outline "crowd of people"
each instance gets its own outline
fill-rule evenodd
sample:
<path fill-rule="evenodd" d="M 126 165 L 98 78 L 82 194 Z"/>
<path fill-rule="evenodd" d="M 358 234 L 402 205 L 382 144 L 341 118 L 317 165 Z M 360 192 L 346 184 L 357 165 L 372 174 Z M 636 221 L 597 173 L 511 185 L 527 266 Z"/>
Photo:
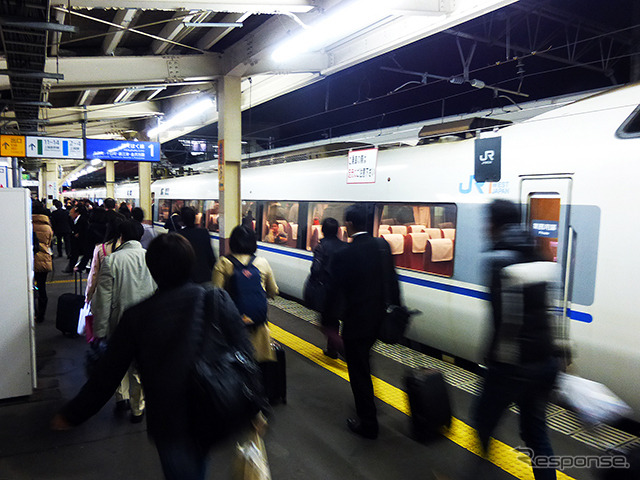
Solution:
<path fill-rule="evenodd" d="M 196 211 L 186 206 L 168 220 L 169 232 L 143 242 L 148 231 L 141 223 L 141 210 L 128 216 L 115 209 L 115 202 L 108 198 L 101 207 L 88 208 L 82 201 L 68 206 L 70 233 L 58 227 L 67 217 L 62 213 L 48 215 L 34 202 L 34 226 L 40 251 L 48 252 L 49 258 L 40 257 L 36 267 L 36 283 L 46 284 L 46 272 L 51 270 L 51 238 L 70 238 L 69 270 L 83 270 L 91 260 L 86 299 L 94 316 L 94 341 L 106 343 L 106 352 L 80 393 L 62 408 L 52 421 L 53 429 L 64 430 L 89 419 L 116 393 L 116 412 L 130 411 L 131 422 L 141 422 L 147 412 L 148 432 L 157 448 L 166 479 L 205 479 L 208 444 L 199 437 L 189 402 L 188 370 L 194 359 L 194 336 L 198 336 L 197 321 L 204 311 L 197 307 L 203 291 L 214 289 L 219 295 L 218 307 L 213 310 L 214 321 L 224 327 L 218 332 L 244 352 L 257 352 L 256 335 L 266 323 L 266 298 L 278 295 L 276 279 L 267 260 L 257 255 L 256 232 L 246 224 L 235 227 L 229 238 L 230 254 L 216 260 L 207 231 L 195 225 Z M 521 436 L 535 455 L 553 455 L 545 427 L 544 410 L 556 371 L 551 331 L 546 312 L 545 282 L 537 284 L 532 292 L 526 279 L 520 292 L 509 291 L 509 305 L 505 304 L 504 274 L 510 266 L 537 262 L 534 245 L 528 233 L 520 227 L 519 210 L 509 202 L 497 201 L 488 208 L 494 251 L 489 263 L 494 335 L 488 350 L 489 368 L 484 390 L 473 411 L 482 447 L 488 449 L 490 436 L 506 407 L 512 400 L 520 405 Z M 325 217 L 322 224 L 323 239 L 316 248 L 309 278 L 318 285 L 313 308 L 319 311 L 327 341 L 326 356 L 346 359 L 356 414 L 345 426 L 357 436 L 372 440 L 378 438 L 379 426 L 371 374 L 370 355 L 389 304 L 402 305 L 402 298 L 388 243 L 367 231 L 367 210 L 357 203 L 346 209 L 344 221 L 350 243 L 338 239 L 339 220 Z M 534 468 L 536 480 L 555 478 L 555 470 Z M 526 296 L 526 308 L 511 310 L 513 300 Z"/>

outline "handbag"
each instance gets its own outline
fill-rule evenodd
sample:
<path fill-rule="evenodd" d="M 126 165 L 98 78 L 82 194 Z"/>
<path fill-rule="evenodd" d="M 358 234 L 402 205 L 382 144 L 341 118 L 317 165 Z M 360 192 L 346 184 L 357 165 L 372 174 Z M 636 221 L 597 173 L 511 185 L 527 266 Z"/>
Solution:
<path fill-rule="evenodd" d="M 234 347 L 225 337 L 219 325 L 221 321 L 218 307 L 220 290 L 203 290 L 199 303 L 205 308 L 196 308 L 196 315 L 200 317 L 198 322 L 202 327 L 202 338 L 189 374 L 189 396 L 193 421 L 196 432 L 202 440 L 211 444 L 246 426 L 259 411 L 266 408 L 267 402 L 265 398 L 259 369 L 254 360 L 246 353 Z M 214 304 L 213 312 L 209 313 L 207 306 L 212 296 Z"/>
<path fill-rule="evenodd" d="M 325 285 L 310 274 L 305 281 L 303 288 L 303 301 L 305 306 L 310 309 L 316 311 L 321 312 L 324 307 L 325 297 L 326 292 Z"/>
<path fill-rule="evenodd" d="M 395 344 L 401 341 L 409 324 L 410 318 L 414 312 L 408 310 L 405 306 L 390 304 L 387 307 L 381 323 L 378 335 L 378 339 L 387 344 Z"/>
<path fill-rule="evenodd" d="M 556 388 L 560 397 L 575 410 L 578 414 L 587 424 L 608 423 L 630 415 L 633 411 L 627 404 L 603 384 L 580 377 L 560 372 L 558 375 Z"/>
<path fill-rule="evenodd" d="M 257 432 L 253 431 L 247 440 L 236 445 L 236 450 L 232 473 L 232 480 L 271 480 L 271 475 L 264 442 L 262 438 Z"/>

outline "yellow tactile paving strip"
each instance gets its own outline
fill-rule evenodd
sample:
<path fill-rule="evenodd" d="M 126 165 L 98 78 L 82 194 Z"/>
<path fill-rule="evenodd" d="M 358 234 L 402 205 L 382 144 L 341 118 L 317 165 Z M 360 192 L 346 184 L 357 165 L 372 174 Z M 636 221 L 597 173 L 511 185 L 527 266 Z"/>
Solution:
<path fill-rule="evenodd" d="M 273 324 L 269 323 L 273 338 L 331 372 L 348 381 L 349 379 L 345 362 L 339 359 L 334 360 L 327 357 L 322 353 L 322 349 Z M 522 455 L 511 447 L 497 440 L 493 440 L 489 454 L 489 461 L 508 473 L 521 480 L 534 480 L 533 473 L 529 465 L 521 460 Z M 402 390 L 376 377 L 373 377 L 375 395 L 384 402 L 405 414 L 410 415 L 408 399 L 406 393 Z M 474 429 L 460 420 L 453 417 L 451 427 L 442 433 L 451 441 L 477 455 L 481 455 Z M 573 480 L 573 478 L 557 470 L 557 479 L 562 480 Z"/>

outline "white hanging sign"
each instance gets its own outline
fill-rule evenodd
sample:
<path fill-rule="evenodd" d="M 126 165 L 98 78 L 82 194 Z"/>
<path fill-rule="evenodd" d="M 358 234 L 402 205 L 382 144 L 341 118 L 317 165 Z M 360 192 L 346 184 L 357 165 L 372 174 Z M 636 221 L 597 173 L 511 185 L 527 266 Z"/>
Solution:
<path fill-rule="evenodd" d="M 372 149 L 356 150 L 351 150 L 348 155 L 348 161 L 347 184 L 358 184 L 375 183 L 376 179 L 376 169 L 378 148 L 370 148 Z"/>

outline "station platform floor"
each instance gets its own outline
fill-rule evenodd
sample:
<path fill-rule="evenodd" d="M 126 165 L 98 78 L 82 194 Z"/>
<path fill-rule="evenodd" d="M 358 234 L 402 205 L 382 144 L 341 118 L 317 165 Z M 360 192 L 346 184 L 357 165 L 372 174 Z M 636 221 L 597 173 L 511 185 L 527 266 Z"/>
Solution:
<path fill-rule="evenodd" d="M 353 400 L 344 361 L 330 359 L 322 354 L 324 338 L 315 323 L 317 315 L 293 301 L 279 297 L 270 304 L 269 313 L 273 337 L 285 346 L 287 366 L 287 403 L 275 406 L 265 439 L 272 479 L 331 480 L 394 480 L 399 479 L 442 480 L 478 479 L 482 480 L 533 479 L 531 469 L 516 448 L 523 445 L 518 435 L 517 413 L 514 409 L 506 414 L 495 433 L 496 443 L 489 461 L 481 459 L 476 453 L 475 437 L 469 421 L 472 402 L 481 385 L 479 377 L 454 365 L 401 346 L 375 345 L 372 361 L 381 433 L 376 441 L 357 437 L 347 429 L 346 419 L 354 415 Z M 48 422 L 65 401 L 73 397 L 85 381 L 84 361 L 87 345 L 83 337 L 67 338 L 55 329 L 55 313 L 58 295 L 73 291 L 73 277 L 61 273 L 65 259 L 56 259 L 54 273 L 48 286 L 49 305 L 44 323 L 35 325 L 38 387 L 30 397 L 0 401 L 0 480 L 66 480 L 163 479 L 156 450 L 147 438 L 145 422 L 133 425 L 126 417 L 115 417 L 113 399 L 95 416 L 84 424 L 66 432 L 50 431 Z M 411 439 L 408 404 L 403 388 L 403 377 L 408 369 L 421 366 L 440 368 L 448 382 L 454 418 L 450 429 L 424 444 Z M 638 437 L 609 426 L 586 428 L 572 412 L 552 404 L 549 410 L 550 436 L 556 455 L 587 460 L 608 455 L 608 448 L 640 444 Z M 237 438 L 230 440 L 212 450 L 208 480 L 231 479 L 231 466 Z M 594 480 L 601 478 L 602 471 L 592 465 L 558 470 L 558 479 Z"/>

